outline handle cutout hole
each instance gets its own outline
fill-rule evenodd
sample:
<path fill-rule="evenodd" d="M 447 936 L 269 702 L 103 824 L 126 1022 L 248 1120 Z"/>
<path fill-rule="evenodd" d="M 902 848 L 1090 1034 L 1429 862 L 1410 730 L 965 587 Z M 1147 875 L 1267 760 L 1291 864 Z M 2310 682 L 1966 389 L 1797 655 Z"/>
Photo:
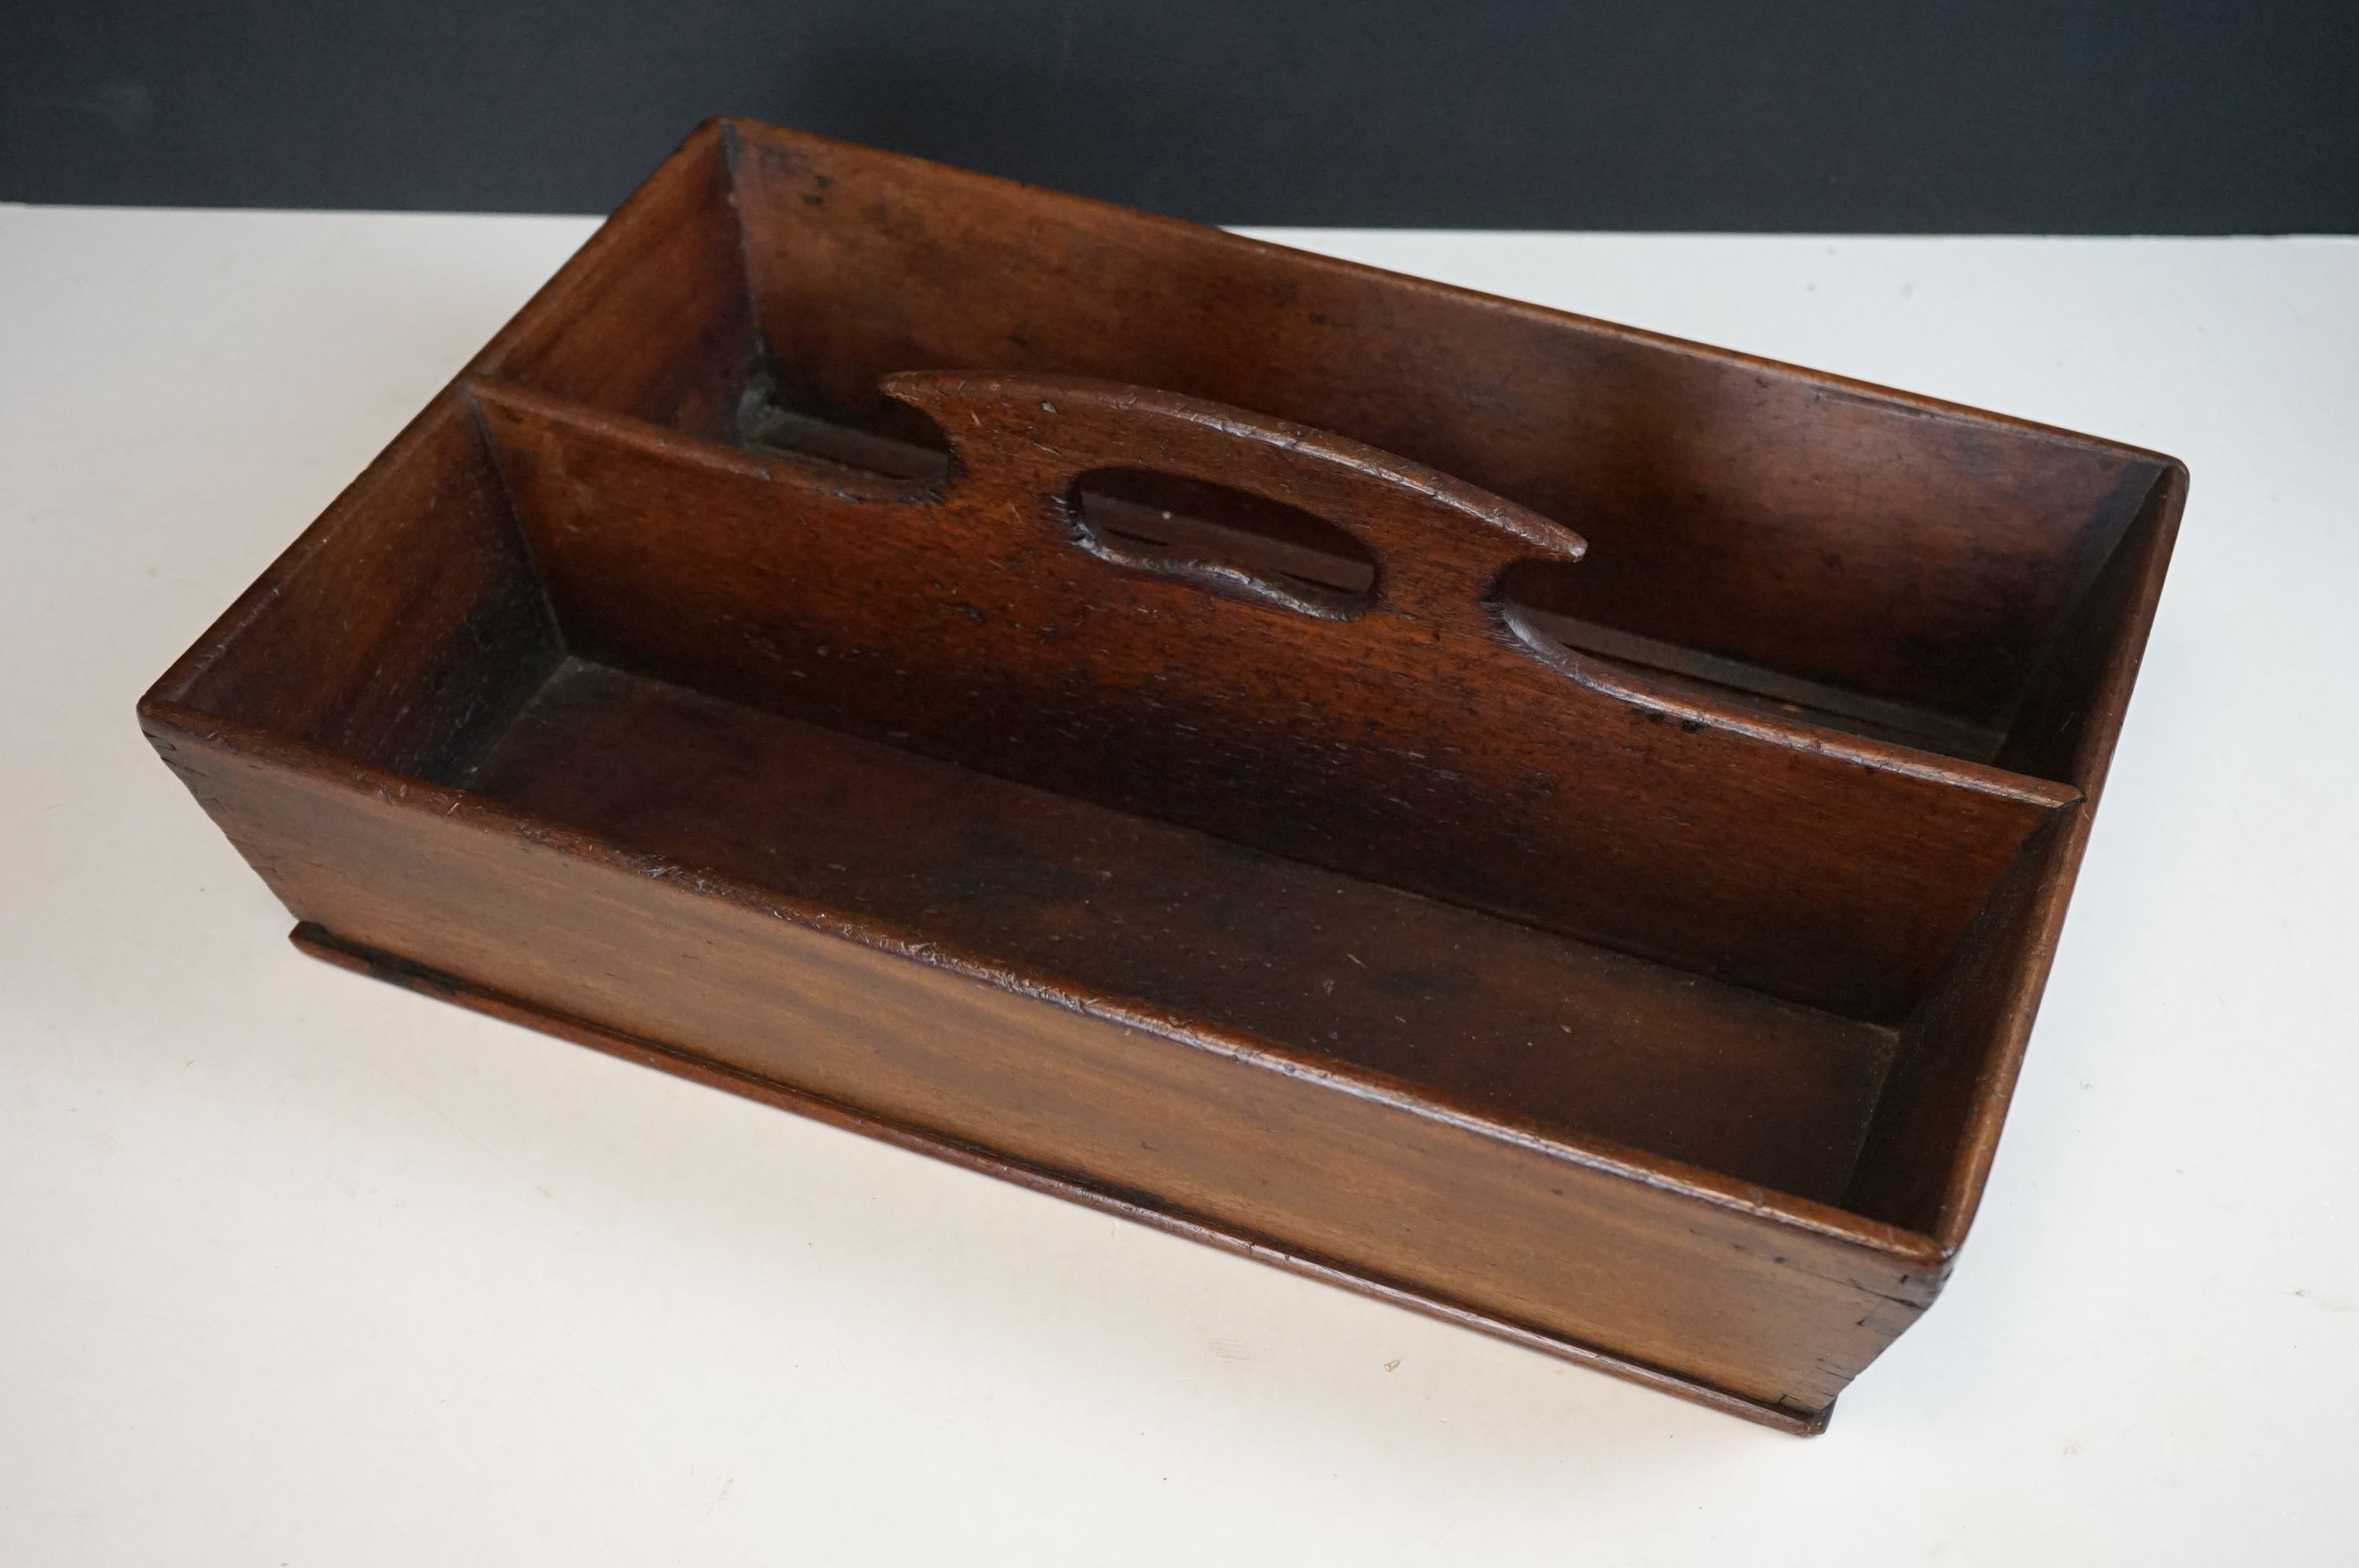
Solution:
<path fill-rule="evenodd" d="M 1378 564 L 1368 549 L 1345 530 L 1297 507 L 1222 485 L 1140 469 L 1102 469 L 1078 477 L 1070 502 L 1082 544 L 1114 562 L 1204 579 L 1212 585 L 1234 588 L 1311 614 L 1340 620 L 1362 612 L 1374 602 Z"/>
<path fill-rule="evenodd" d="M 1519 639 L 1569 669 L 1585 683 L 1644 703 L 1680 709 L 1697 703 L 1871 739 L 1897 742 L 1973 762 L 1992 761 L 2004 739 L 2002 732 L 1922 708 L 1806 679 L 1745 661 L 1658 640 L 1585 618 L 1576 611 L 1585 604 L 1576 569 L 1557 562 L 1520 561 L 1508 568 L 1498 586 L 1503 619 Z"/>
<path fill-rule="evenodd" d="M 747 450 L 785 458 L 824 470 L 840 470 L 929 486 L 940 485 L 948 476 L 952 461 L 948 440 L 933 421 L 913 406 L 881 399 L 875 408 L 859 413 L 812 413 L 784 394 L 775 375 L 758 372 L 739 402 L 738 441 Z"/>

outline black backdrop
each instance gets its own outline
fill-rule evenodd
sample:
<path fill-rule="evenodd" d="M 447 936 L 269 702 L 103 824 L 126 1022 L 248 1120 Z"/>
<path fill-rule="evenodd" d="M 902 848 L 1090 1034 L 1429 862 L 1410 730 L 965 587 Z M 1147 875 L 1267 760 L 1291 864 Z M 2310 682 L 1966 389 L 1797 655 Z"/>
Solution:
<path fill-rule="evenodd" d="M 2260 232 L 2359 230 L 2359 2 L 1795 4 L 1353 0 L 682 0 L 670 4 L 322 0 L 212 5 L 162 0 L 15 0 L 0 8 L 0 199 L 45 201 L 597 211 L 607 209 L 701 117 L 741 113 L 1202 221 L 1301 224 L 1920 232 Z"/>

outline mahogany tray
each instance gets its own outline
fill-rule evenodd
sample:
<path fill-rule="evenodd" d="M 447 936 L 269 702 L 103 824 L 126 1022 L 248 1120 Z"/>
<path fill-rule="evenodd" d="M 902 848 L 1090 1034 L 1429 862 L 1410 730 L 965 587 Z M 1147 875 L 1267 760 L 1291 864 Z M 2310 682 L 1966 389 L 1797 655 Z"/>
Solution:
<path fill-rule="evenodd" d="M 2187 479 L 2160 455 L 745 122 L 701 127 L 139 704 L 151 741 L 299 921 L 297 945 L 329 960 L 1800 1432 L 1936 1296 L 1975 1209 L 2163 578 Z"/>

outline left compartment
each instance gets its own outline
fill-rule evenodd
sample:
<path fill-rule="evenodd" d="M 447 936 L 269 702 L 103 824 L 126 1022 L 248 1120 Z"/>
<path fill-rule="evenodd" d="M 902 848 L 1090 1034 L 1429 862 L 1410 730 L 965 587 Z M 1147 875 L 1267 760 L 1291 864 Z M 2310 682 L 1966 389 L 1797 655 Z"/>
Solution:
<path fill-rule="evenodd" d="M 180 765 L 177 741 L 159 730 L 168 719 L 213 734 L 228 729 L 273 750 L 294 746 L 383 773 L 388 789 L 412 782 L 456 787 L 557 668 L 564 656 L 562 637 L 468 397 L 456 386 L 446 391 L 215 623 L 141 701 L 148 735 L 210 808 L 214 803 Z"/>

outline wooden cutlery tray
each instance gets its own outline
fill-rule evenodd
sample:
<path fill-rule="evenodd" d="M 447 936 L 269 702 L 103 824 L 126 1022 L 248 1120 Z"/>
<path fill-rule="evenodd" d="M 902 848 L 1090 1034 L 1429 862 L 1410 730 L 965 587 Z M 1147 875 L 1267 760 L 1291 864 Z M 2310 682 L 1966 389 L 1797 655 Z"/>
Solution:
<path fill-rule="evenodd" d="M 140 704 L 153 743 L 299 920 L 297 943 L 331 960 L 1789 1427 L 1816 1431 L 1842 1387 L 1934 1299 L 1975 1207 L 2163 576 L 2185 473 L 2160 456 L 746 123 L 701 128 Z"/>

